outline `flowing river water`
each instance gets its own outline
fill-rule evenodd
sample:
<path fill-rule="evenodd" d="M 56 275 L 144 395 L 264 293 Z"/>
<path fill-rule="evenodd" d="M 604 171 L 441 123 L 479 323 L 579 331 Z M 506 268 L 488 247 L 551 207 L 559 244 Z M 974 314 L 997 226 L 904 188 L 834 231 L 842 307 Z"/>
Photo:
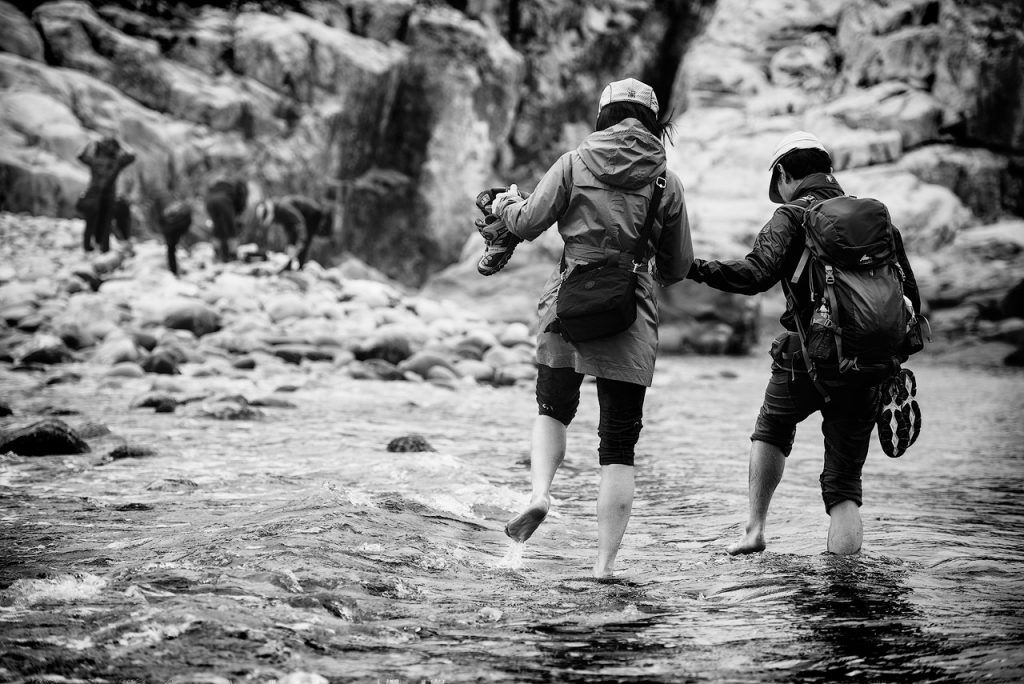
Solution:
<path fill-rule="evenodd" d="M 827 518 L 820 501 L 821 436 L 816 416 L 803 425 L 771 510 L 766 553 L 734 558 L 723 553 L 745 522 L 748 438 L 767 377 L 767 357 L 748 358 L 674 358 L 661 360 L 638 449 L 637 498 L 613 583 L 589 579 L 596 543 L 596 396 L 588 383 L 554 490 L 554 510 L 531 541 L 518 549 L 502 533 L 503 524 L 528 498 L 528 435 L 535 411 L 532 389 L 352 381 L 312 367 L 285 379 L 180 379 L 186 392 L 209 386 L 255 396 L 285 384 L 292 407 L 266 408 L 260 421 L 217 421 L 183 410 L 167 414 L 129 407 L 151 380 L 109 380 L 85 367 L 77 384 L 46 384 L 42 375 L 0 370 L 4 397 L 18 412 L 1 425 L 20 425 L 47 411 L 73 425 L 99 422 L 112 430 L 82 456 L 0 457 L 0 680 L 22 682 L 475 682 L 739 682 L 1020 681 L 1024 676 L 1024 374 L 916 363 L 925 428 L 920 441 L 901 459 L 888 459 L 874 443 L 865 468 L 864 551 L 846 559 L 824 554 Z M 424 434 L 437 452 L 388 453 L 389 440 L 408 433 Z M 156 449 L 149 458 L 105 459 L 113 445 L 124 442 Z"/>

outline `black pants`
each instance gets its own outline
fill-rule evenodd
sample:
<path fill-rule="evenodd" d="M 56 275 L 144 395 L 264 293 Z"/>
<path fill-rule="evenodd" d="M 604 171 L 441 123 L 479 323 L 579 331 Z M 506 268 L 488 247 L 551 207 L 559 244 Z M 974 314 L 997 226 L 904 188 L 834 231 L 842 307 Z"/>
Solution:
<path fill-rule="evenodd" d="M 110 248 L 110 238 L 112 227 L 117 238 L 123 242 L 130 240 L 131 222 L 130 206 L 125 200 L 116 196 L 115 188 L 106 189 L 100 188 L 90 188 L 78 200 L 76 207 L 85 220 L 85 231 L 83 235 L 83 247 L 86 252 L 91 251 L 96 247 L 102 252 L 108 252 Z"/>
<path fill-rule="evenodd" d="M 231 250 L 230 241 L 238 235 L 238 218 L 232 198 L 227 193 L 213 192 L 206 197 L 206 209 L 212 225 L 216 248 L 219 260 L 225 262 L 232 260 L 233 256 Z"/>
<path fill-rule="evenodd" d="M 601 465 L 620 464 L 634 466 L 634 450 L 642 428 L 643 406 L 647 387 L 640 385 L 597 377 L 596 381 L 600 412 L 598 432 L 600 440 L 599 451 L 599 461 Z M 580 389 L 584 376 L 571 368 L 553 368 L 539 364 L 536 393 L 539 414 L 549 416 L 568 426 L 576 414 L 580 398 Z"/>

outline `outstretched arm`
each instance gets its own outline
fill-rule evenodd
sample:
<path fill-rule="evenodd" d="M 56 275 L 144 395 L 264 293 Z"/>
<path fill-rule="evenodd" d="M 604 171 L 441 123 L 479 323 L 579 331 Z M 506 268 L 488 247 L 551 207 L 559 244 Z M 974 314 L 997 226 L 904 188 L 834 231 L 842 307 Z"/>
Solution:
<path fill-rule="evenodd" d="M 687 277 L 722 291 L 750 295 L 766 291 L 782 278 L 787 261 L 792 260 L 797 247 L 792 240 L 795 233 L 791 211 L 781 206 L 758 235 L 750 253 L 742 259 L 726 261 L 695 259 Z"/>
<path fill-rule="evenodd" d="M 525 201 L 509 204 L 499 209 L 498 215 L 514 235 L 528 241 L 536 239 L 564 213 L 567 207 L 571 186 L 570 153 L 565 153 L 546 173 L 536 187 L 533 193 Z"/>

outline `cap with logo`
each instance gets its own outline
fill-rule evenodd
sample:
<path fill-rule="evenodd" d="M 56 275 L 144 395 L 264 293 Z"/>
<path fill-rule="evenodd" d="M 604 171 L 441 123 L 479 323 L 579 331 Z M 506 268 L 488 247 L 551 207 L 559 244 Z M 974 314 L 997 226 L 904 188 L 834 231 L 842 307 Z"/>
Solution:
<path fill-rule="evenodd" d="M 772 173 L 769 189 L 769 198 L 775 203 L 785 203 L 778 193 L 777 186 L 778 172 L 776 166 L 783 157 L 793 151 L 803 149 L 818 149 L 828 153 L 822 142 L 814 135 L 805 131 L 795 131 L 779 141 L 773 153 L 769 169 Z"/>
<path fill-rule="evenodd" d="M 609 83 L 602 92 L 599 102 L 599 112 L 604 106 L 616 102 L 634 102 L 642 105 L 652 110 L 656 116 L 659 112 L 659 103 L 652 87 L 634 78 L 630 78 Z"/>

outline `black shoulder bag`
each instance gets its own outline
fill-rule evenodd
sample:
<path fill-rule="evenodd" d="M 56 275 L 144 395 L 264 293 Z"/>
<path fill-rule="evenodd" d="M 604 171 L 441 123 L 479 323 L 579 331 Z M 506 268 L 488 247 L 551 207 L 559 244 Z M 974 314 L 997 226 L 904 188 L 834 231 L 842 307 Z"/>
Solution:
<path fill-rule="evenodd" d="M 619 254 L 615 253 L 603 261 L 576 266 L 562 281 L 558 294 L 556 307 L 557 319 L 545 330 L 559 333 L 572 344 L 609 337 L 625 331 L 637 318 L 636 294 L 639 270 L 643 267 L 649 238 L 657 208 L 660 203 L 666 183 L 665 176 L 656 179 L 645 222 L 637 237 L 633 254 L 632 268 L 627 270 L 619 266 Z M 565 263 L 563 254 L 563 272 Z"/>

